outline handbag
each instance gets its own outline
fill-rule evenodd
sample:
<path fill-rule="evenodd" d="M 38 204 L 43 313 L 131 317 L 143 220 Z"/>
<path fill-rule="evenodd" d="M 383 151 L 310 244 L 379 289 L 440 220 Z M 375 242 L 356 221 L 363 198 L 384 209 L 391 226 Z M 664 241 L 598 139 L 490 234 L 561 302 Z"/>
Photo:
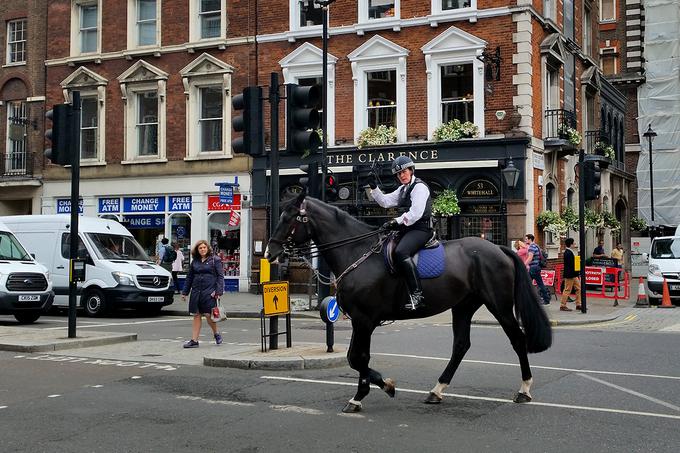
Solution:
<path fill-rule="evenodd" d="M 214 322 L 219 322 L 223 321 L 227 318 L 226 313 L 226 312 L 219 301 L 218 301 L 216 306 L 212 309 L 211 314 L 211 320 Z"/>

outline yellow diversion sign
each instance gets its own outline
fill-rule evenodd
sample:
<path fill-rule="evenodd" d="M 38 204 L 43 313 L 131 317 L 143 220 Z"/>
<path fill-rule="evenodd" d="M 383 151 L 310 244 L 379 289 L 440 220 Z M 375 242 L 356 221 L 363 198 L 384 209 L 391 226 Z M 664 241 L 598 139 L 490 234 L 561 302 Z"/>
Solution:
<path fill-rule="evenodd" d="M 276 282 L 262 283 L 263 297 L 263 312 L 264 316 L 272 316 L 288 314 L 290 311 L 289 297 L 288 293 L 289 283 L 288 281 L 280 281 Z"/>

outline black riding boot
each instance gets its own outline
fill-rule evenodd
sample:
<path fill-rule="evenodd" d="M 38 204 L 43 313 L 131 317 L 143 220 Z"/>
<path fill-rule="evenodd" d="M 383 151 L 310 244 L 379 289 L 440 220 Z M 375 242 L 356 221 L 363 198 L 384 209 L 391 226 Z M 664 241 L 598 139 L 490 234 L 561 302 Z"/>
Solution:
<path fill-rule="evenodd" d="M 423 297 L 421 285 L 416 266 L 412 258 L 407 258 L 399 263 L 399 267 L 402 275 L 405 279 L 410 294 L 410 302 L 403 307 L 408 310 L 416 310 L 420 306 L 424 305 L 422 302 Z"/>

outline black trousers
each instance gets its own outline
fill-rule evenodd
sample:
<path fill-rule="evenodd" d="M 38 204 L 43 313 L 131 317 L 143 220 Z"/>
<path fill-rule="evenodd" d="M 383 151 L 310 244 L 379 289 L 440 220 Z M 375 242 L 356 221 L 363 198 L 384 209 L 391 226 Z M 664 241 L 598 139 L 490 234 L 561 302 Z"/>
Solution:
<path fill-rule="evenodd" d="M 179 287 L 178 272 L 179 271 L 171 271 L 171 273 L 173 281 L 176 291 L 181 291 L 182 288 Z"/>
<path fill-rule="evenodd" d="M 395 261 L 398 263 L 403 261 L 408 258 L 410 258 L 425 245 L 432 235 L 431 231 L 423 230 L 408 230 L 404 233 L 402 233 L 401 239 L 394 252 Z"/>

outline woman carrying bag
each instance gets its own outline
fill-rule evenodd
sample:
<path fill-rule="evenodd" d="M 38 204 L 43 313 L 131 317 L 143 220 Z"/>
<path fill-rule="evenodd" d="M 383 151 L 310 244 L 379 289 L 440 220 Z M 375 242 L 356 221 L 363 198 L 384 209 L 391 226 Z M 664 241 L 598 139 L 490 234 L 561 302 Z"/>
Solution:
<path fill-rule="evenodd" d="M 193 317 L 191 340 L 185 342 L 183 348 L 194 348 L 199 347 L 199 337 L 202 323 L 201 316 L 205 317 L 208 324 L 213 332 L 216 344 L 222 344 L 222 336 L 218 333 L 216 324 L 211 318 L 211 311 L 216 307 L 224 288 L 223 266 L 219 257 L 213 254 L 211 247 L 205 240 L 199 240 L 192 249 L 191 255 L 193 259 L 190 265 L 181 299 L 186 300 L 186 296 L 190 293 L 189 306 L 189 312 Z"/>

